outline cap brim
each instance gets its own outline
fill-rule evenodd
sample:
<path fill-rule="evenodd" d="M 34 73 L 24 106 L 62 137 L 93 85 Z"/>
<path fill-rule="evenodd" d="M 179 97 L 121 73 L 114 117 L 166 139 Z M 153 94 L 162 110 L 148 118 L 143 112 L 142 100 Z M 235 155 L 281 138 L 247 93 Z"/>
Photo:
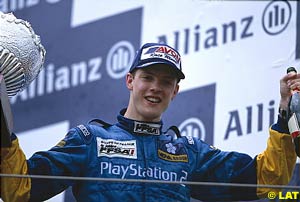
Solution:
<path fill-rule="evenodd" d="M 150 62 L 140 65 L 139 65 L 132 69 L 132 70 L 137 69 L 148 67 L 152 65 L 160 64 L 164 64 L 170 66 L 170 67 L 175 73 L 179 79 L 185 79 L 185 75 L 181 72 L 183 71 L 181 71 L 170 62 L 166 61 L 158 61 L 154 62 Z"/>

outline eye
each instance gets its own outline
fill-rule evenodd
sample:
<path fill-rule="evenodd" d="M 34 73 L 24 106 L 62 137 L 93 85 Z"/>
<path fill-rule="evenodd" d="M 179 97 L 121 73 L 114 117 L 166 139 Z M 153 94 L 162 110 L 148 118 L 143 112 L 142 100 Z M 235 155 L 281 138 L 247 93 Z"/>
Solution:
<path fill-rule="evenodd" d="M 173 83 L 173 79 L 164 79 L 163 81 L 164 85 L 171 86 L 172 86 L 174 82 Z"/>
<path fill-rule="evenodd" d="M 148 81 L 150 81 L 154 78 L 150 75 L 142 75 L 141 79 L 142 77 L 142 79 Z"/>
<path fill-rule="evenodd" d="M 167 86 L 172 86 L 174 84 L 172 82 L 166 81 L 165 84 Z"/>

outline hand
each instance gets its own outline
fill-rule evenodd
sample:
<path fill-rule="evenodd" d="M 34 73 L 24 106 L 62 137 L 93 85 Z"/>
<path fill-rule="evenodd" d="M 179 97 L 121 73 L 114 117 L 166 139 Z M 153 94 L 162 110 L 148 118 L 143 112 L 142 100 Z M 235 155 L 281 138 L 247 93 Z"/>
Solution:
<path fill-rule="evenodd" d="M 297 74 L 293 72 L 291 72 L 283 77 L 280 81 L 280 93 L 281 97 L 280 104 L 280 108 L 285 109 L 285 110 L 288 109 L 288 106 L 290 98 L 292 94 L 292 90 L 299 90 L 300 92 L 300 74 Z"/>

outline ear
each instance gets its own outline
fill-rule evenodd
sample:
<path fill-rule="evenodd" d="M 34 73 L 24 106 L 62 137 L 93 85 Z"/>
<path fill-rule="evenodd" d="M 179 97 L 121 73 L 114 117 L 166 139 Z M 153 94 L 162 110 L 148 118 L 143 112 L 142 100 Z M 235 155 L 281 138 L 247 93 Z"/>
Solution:
<path fill-rule="evenodd" d="M 129 73 L 127 73 L 126 76 L 126 85 L 129 90 L 132 90 L 133 86 L 132 83 L 134 78 L 133 74 Z"/>
<path fill-rule="evenodd" d="M 174 90 L 171 100 L 173 100 L 176 96 L 178 94 L 179 88 L 179 84 L 177 83 Z"/>

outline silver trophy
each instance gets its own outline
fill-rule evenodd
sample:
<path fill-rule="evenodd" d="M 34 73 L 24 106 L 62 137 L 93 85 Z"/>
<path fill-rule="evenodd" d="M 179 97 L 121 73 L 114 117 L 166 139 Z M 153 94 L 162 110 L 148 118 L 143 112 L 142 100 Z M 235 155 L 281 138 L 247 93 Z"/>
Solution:
<path fill-rule="evenodd" d="M 13 120 L 9 100 L 9 98 L 15 95 L 24 89 L 37 77 L 43 66 L 46 52 L 40 41 L 40 37 L 34 33 L 34 31 L 28 22 L 17 18 L 12 13 L 6 14 L 0 12 L 0 77 L 1 85 L 0 89 L 1 107 L 1 146 L 6 147 L 11 145 L 10 138 L 13 128 Z"/>

